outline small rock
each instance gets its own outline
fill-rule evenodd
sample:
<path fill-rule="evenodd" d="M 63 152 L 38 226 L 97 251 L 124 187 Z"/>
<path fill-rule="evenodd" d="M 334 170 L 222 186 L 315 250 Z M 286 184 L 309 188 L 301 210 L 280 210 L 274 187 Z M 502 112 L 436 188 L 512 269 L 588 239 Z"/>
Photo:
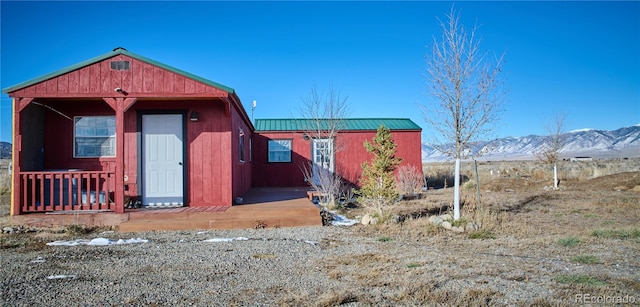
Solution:
<path fill-rule="evenodd" d="M 434 225 L 438 226 L 442 224 L 444 221 L 441 217 L 437 216 L 433 216 L 432 219 L 430 217 L 430 222 Z"/>
<path fill-rule="evenodd" d="M 640 192 L 640 185 L 636 185 L 635 187 L 630 190 L 637 192 Z"/>
<path fill-rule="evenodd" d="M 14 229 L 11 227 L 8 226 L 3 228 L 2 233 L 6 233 L 11 234 L 14 232 Z"/>
<path fill-rule="evenodd" d="M 322 219 L 322 222 L 323 226 L 330 226 L 332 221 L 334 220 L 334 218 L 330 211 L 322 210 L 320 214 Z"/>
<path fill-rule="evenodd" d="M 451 230 L 455 232 L 461 233 L 465 231 L 464 230 L 462 227 L 457 226 L 453 226 L 452 228 L 451 226 Z"/>
<path fill-rule="evenodd" d="M 446 221 L 447 220 L 451 220 L 453 219 L 451 215 L 449 214 L 444 214 L 440 215 L 440 217 L 441 218 Z"/>
<path fill-rule="evenodd" d="M 453 229 L 452 228 L 452 224 L 448 221 L 445 221 L 441 223 L 441 226 L 446 229 L 449 230 Z"/>
<path fill-rule="evenodd" d="M 617 191 L 627 191 L 628 189 L 628 187 L 624 186 L 618 186 L 614 187 L 614 190 Z"/>
<path fill-rule="evenodd" d="M 372 217 L 368 214 L 367 214 L 363 216 L 361 220 L 361 224 L 366 225 L 372 224 Z"/>

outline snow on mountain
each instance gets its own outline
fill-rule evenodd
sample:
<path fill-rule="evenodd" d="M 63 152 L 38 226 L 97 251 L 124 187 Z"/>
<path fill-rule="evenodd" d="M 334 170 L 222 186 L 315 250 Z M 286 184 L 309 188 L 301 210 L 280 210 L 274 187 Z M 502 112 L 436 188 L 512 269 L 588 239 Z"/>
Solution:
<path fill-rule="evenodd" d="M 570 131 L 569 132 L 569 133 L 580 132 L 584 132 L 593 130 L 595 129 L 589 128 L 581 128 L 583 129 L 578 129 Z"/>
<path fill-rule="evenodd" d="M 640 124 L 611 131 L 591 129 L 579 129 L 563 134 L 566 142 L 560 154 L 561 158 L 569 158 L 579 156 L 587 156 L 595 158 L 607 158 L 640 157 Z M 547 136 L 529 135 L 521 137 L 510 137 L 498 139 L 491 141 L 480 142 L 472 146 L 471 152 L 476 155 L 480 152 L 485 153 L 480 156 L 479 160 L 529 160 L 536 159 L 536 153 L 542 149 Z M 452 160 L 435 146 L 425 143 L 422 147 L 422 158 L 424 162 L 432 162 Z M 451 150 L 452 144 L 442 146 Z"/>

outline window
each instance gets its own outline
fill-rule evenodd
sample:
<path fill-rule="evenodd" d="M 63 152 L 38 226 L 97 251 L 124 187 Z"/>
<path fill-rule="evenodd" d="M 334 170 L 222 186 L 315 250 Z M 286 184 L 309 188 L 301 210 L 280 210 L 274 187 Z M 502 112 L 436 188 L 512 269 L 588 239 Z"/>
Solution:
<path fill-rule="evenodd" d="M 243 131 L 241 130 L 239 130 L 239 158 L 240 162 L 244 162 L 245 160 L 245 151 L 244 147 L 245 141 L 245 135 Z"/>
<path fill-rule="evenodd" d="M 129 70 L 130 68 L 130 62 L 128 61 L 111 61 L 110 63 L 112 71 L 113 70 Z"/>
<path fill-rule="evenodd" d="M 74 157 L 84 158 L 85 157 L 115 157 L 115 152 L 116 140 L 115 116 L 78 116 L 74 118 Z"/>
<path fill-rule="evenodd" d="M 289 139 L 285 140 L 268 140 L 268 162 L 291 162 L 291 156 L 292 140 Z"/>

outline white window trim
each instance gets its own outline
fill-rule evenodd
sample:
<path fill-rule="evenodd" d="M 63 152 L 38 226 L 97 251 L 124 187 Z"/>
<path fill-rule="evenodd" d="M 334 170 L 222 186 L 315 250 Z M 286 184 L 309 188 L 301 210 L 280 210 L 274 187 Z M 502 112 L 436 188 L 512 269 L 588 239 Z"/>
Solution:
<path fill-rule="evenodd" d="M 245 134 L 243 130 L 241 129 L 239 129 L 239 134 L 238 147 L 239 155 L 238 157 L 240 162 L 243 163 L 246 161 L 245 154 L 246 154 L 244 149 L 245 141 Z"/>
<path fill-rule="evenodd" d="M 73 123 L 73 158 L 111 158 L 116 157 L 116 134 L 115 130 L 116 126 L 115 121 L 115 116 L 109 115 L 103 115 L 99 116 L 75 116 Z M 109 118 L 113 119 L 114 123 L 113 130 L 114 128 L 113 134 L 109 135 L 80 136 L 77 135 L 77 125 L 78 120 L 83 118 Z M 101 154 L 89 156 L 90 155 L 77 155 L 77 141 L 75 141 L 79 138 L 87 138 L 85 139 L 94 138 L 106 138 L 110 140 L 113 139 L 113 155 L 103 155 Z"/>

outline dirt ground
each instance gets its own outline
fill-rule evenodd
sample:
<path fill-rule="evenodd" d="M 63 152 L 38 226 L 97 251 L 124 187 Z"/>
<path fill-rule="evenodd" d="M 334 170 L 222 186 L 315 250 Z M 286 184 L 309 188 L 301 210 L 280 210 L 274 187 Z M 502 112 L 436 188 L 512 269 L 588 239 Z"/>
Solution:
<path fill-rule="evenodd" d="M 531 176 L 503 176 L 481 181 L 479 206 L 475 182 L 462 185 L 462 220 L 475 222 L 480 226 L 479 230 L 456 233 L 431 224 L 428 217 L 449 212 L 453 192 L 451 188 L 428 190 L 418 199 L 399 202 L 391 208 L 387 219 L 376 225 L 357 225 L 344 230 L 352 237 L 372 243 L 371 252 L 324 259 L 318 266 L 328 273 L 328 278 L 349 286 L 331 295 L 315 297 L 302 289 L 289 289 L 277 299 L 278 305 L 300 305 L 312 299 L 316 306 L 330 306 L 348 303 L 358 305 L 436 305 L 498 305 L 569 306 L 588 303 L 603 305 L 640 305 L 640 171 L 631 171 L 590 178 L 563 178 L 559 190 L 552 190 L 548 179 Z M 40 248 L 49 234 L 57 239 L 65 234 L 41 231 L 20 236 L 2 235 L 0 249 L 23 249 L 27 251 Z M 349 238 L 325 239 L 324 246 L 336 249 L 349 244 Z M 343 213 L 352 217 L 361 216 L 367 211 L 363 208 L 344 208 Z M 7 215 L 5 198 L 3 194 L 2 214 Z M 384 295 L 379 293 L 380 289 L 396 289 Z"/>

